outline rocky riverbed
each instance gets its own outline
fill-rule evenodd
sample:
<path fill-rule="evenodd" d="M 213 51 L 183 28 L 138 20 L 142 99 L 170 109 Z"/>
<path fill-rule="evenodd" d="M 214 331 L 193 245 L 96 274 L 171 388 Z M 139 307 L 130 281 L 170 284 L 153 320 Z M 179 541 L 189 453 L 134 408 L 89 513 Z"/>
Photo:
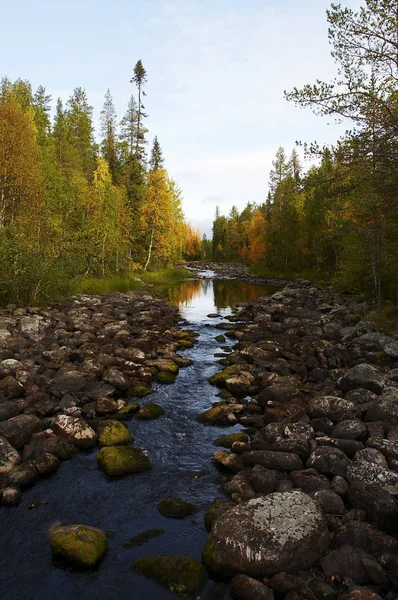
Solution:
<path fill-rule="evenodd" d="M 188 416 L 198 429 L 189 433 L 207 440 L 205 461 L 211 462 L 208 447 L 214 438 L 213 462 L 220 469 L 221 496 L 210 506 L 204 523 L 209 533 L 202 556 L 204 567 L 176 542 L 173 556 L 161 551 L 163 529 L 146 529 L 137 523 L 136 536 L 123 544 L 127 548 L 152 540 L 151 550 L 134 555 L 133 569 L 166 587 L 156 597 L 156 587 L 150 588 L 152 597 L 165 598 L 176 594 L 212 600 L 231 597 L 238 600 L 315 600 L 398 599 L 398 343 L 365 320 L 370 307 L 350 296 L 314 287 L 307 281 L 254 280 L 241 267 L 208 265 L 206 269 L 228 277 L 284 286 L 278 293 L 241 305 L 231 317 L 214 312 L 201 327 L 208 344 L 213 335 L 222 348 L 222 369 L 208 380 L 219 393 L 218 401 L 200 414 L 191 408 Z M 156 470 L 160 488 L 165 477 L 158 467 L 148 473 L 153 455 L 139 448 L 123 422 L 134 417 L 136 423 L 163 416 L 164 410 L 148 398 L 154 382 L 172 385 L 180 369 L 192 363 L 179 352 L 194 345 L 196 333 L 178 328 L 178 309 L 142 291 L 102 296 L 79 296 L 49 308 L 19 309 L 11 306 L 0 312 L 0 495 L 3 506 L 18 505 L 25 490 L 60 467 L 61 461 L 99 446 L 98 465 L 117 485 L 110 497 L 106 479 L 100 483 L 106 510 L 87 511 L 85 525 L 72 524 L 73 507 L 67 508 L 68 520 L 64 527 L 55 524 L 49 535 L 54 554 L 69 556 L 69 545 L 62 550 L 60 540 L 71 535 L 81 541 L 80 564 L 90 558 L 89 565 L 101 560 L 106 548 L 106 512 L 115 512 L 115 492 L 126 500 L 132 493 L 123 474 L 136 473 L 142 487 L 133 510 L 141 515 L 141 504 Z M 180 523 L 199 508 L 179 498 L 160 496 L 157 506 L 145 508 L 149 516 L 155 512 Z M 190 491 L 209 484 L 212 476 L 180 471 L 190 484 L 178 484 L 178 471 L 172 475 L 177 494 L 193 501 Z M 114 574 L 119 550 L 111 529 L 111 548 L 99 568 Z M 200 365 L 193 365 L 178 378 L 178 382 L 194 368 L 202 395 L 209 372 L 202 383 Z M 177 405 L 167 417 L 180 423 L 173 436 L 184 436 Z M 99 541 L 92 557 L 85 545 L 91 535 Z M 207 575 L 222 582 L 212 587 L 205 583 Z M 129 596 L 114 579 L 120 598 Z M 183 445 L 178 445 L 178 461 L 184 461 Z M 119 528 L 127 515 L 115 513 Z M 151 524 L 165 526 L 165 520 Z"/>
<path fill-rule="evenodd" d="M 363 317 L 370 307 L 350 296 L 314 287 L 307 281 L 292 282 L 275 294 L 244 305 L 229 320 L 217 326 L 226 336 L 237 341 L 232 352 L 224 355 L 224 369 L 209 380 L 220 389 L 221 400 L 199 417 L 203 423 L 227 427 L 238 422 L 244 427 L 242 439 L 227 435 L 218 442 L 227 449 L 214 452 L 214 460 L 220 468 L 223 487 L 230 500 L 219 500 L 210 508 L 206 521 L 209 534 L 202 558 L 210 573 L 232 577 L 232 597 L 242 600 L 284 598 L 288 600 L 311 599 L 396 599 L 398 584 L 398 342 L 380 331 Z"/>
<path fill-rule="evenodd" d="M 178 309 L 144 292 L 130 292 L 126 294 L 109 294 L 105 296 L 79 296 L 53 307 L 20 309 L 11 306 L 0 311 L 0 498 L 3 505 L 11 506 L 19 504 L 24 489 L 33 485 L 37 479 L 58 469 L 62 460 L 68 459 L 79 450 L 91 449 L 98 444 L 103 447 L 98 456 L 99 463 L 109 475 L 118 475 L 150 468 L 149 459 L 139 449 L 131 447 L 133 440 L 120 422 L 134 415 L 139 419 L 150 419 L 163 415 L 163 409 L 151 403 L 140 406 L 139 399 L 150 394 L 152 382 L 173 383 L 180 368 L 192 363 L 176 352 L 193 345 L 195 337 L 193 332 L 182 331 L 175 326 L 179 318 Z"/>

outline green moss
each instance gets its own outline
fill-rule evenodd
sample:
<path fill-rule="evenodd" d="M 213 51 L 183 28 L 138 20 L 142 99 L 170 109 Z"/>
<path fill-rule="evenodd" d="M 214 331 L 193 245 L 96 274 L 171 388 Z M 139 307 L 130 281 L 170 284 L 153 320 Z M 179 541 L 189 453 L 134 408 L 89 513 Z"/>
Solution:
<path fill-rule="evenodd" d="M 50 532 L 50 543 L 55 556 L 75 565 L 82 567 L 94 567 L 102 558 L 107 548 L 107 534 L 96 528 L 84 525 L 70 525 L 68 526 L 60 526 Z"/>
<path fill-rule="evenodd" d="M 98 441 L 101 446 L 110 446 L 127 444 L 132 441 L 134 441 L 133 438 L 126 427 L 118 421 L 114 420 L 106 420 L 99 423 L 97 432 L 98 436 Z"/>
<path fill-rule="evenodd" d="M 206 424 L 210 423 L 217 419 L 218 417 L 222 415 L 224 411 L 223 408 L 225 405 L 223 402 L 222 404 L 218 406 L 214 406 L 210 409 L 199 415 L 198 418 L 199 422 Z"/>
<path fill-rule="evenodd" d="M 129 446 L 112 446 L 108 447 L 104 447 L 98 452 L 97 459 L 99 466 L 110 476 L 115 476 L 145 471 L 151 468 L 150 460 L 143 452 L 141 448 L 133 448 Z"/>
<path fill-rule="evenodd" d="M 231 397 L 233 397 L 232 396 L 231 392 L 230 392 L 225 389 L 223 389 L 216 395 L 220 398 L 225 400 Z"/>
<path fill-rule="evenodd" d="M 118 411 L 117 415 L 131 415 L 137 412 L 140 408 L 140 404 L 136 402 L 137 403 L 132 403 L 128 404 L 124 407 Z"/>
<path fill-rule="evenodd" d="M 223 371 L 216 373 L 209 378 L 209 383 L 218 387 L 224 387 L 225 381 L 229 378 L 237 373 L 237 368 L 235 365 L 231 365 L 223 370 Z"/>
<path fill-rule="evenodd" d="M 133 397 L 137 397 L 142 398 L 147 396 L 150 395 L 153 391 L 150 385 L 150 384 L 143 382 L 133 382 L 130 387 L 129 394 Z"/>
<path fill-rule="evenodd" d="M 216 500 L 210 507 L 207 512 L 204 519 L 204 523 L 207 531 L 210 531 L 214 523 L 217 519 L 227 508 L 231 507 L 231 501 L 225 500 Z"/>
<path fill-rule="evenodd" d="M 216 567 L 218 560 L 218 554 L 216 546 L 212 544 L 208 536 L 208 538 L 202 553 L 202 561 L 205 566 L 211 571 L 216 571 Z"/>
<path fill-rule="evenodd" d="M 219 343 L 225 343 L 226 341 L 226 337 L 224 335 L 220 334 L 215 337 L 215 340 Z"/>
<path fill-rule="evenodd" d="M 249 438 L 245 432 L 241 432 L 234 433 L 219 437 L 212 443 L 216 446 L 221 446 L 230 448 L 234 442 L 247 442 Z"/>
<path fill-rule="evenodd" d="M 176 375 L 170 372 L 162 371 L 160 371 L 156 376 L 156 380 L 158 383 L 165 384 L 171 384 L 175 383 Z"/>
<path fill-rule="evenodd" d="M 128 542 L 124 544 L 124 547 L 131 547 L 140 546 L 152 539 L 158 537 L 164 533 L 166 529 L 158 528 L 154 529 L 147 530 L 136 535 L 132 538 Z"/>
<path fill-rule="evenodd" d="M 164 410 L 158 405 L 154 403 L 149 403 L 144 406 L 140 408 L 135 417 L 142 420 L 149 420 L 161 417 L 165 414 Z"/>
<path fill-rule="evenodd" d="M 202 564 L 195 560 L 184 556 L 168 555 L 159 555 L 157 556 L 145 557 L 137 560 L 132 563 L 131 567 L 139 572 L 146 577 L 153 580 L 166 587 L 171 591 L 182 597 L 195 597 L 201 590 L 206 580 L 206 571 Z"/>
<path fill-rule="evenodd" d="M 191 348 L 194 346 L 194 342 L 190 340 L 186 339 L 182 339 L 178 341 L 177 349 L 186 349 Z"/>

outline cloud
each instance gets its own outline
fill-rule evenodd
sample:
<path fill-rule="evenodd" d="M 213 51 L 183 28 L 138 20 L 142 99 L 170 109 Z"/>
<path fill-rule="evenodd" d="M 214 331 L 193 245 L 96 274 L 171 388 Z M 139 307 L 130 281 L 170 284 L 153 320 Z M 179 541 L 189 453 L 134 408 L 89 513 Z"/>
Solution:
<path fill-rule="evenodd" d="M 216 206 L 216 205 L 224 203 L 228 201 L 228 199 L 215 195 L 207 195 L 202 199 L 201 204 L 202 205 L 211 205 Z"/>

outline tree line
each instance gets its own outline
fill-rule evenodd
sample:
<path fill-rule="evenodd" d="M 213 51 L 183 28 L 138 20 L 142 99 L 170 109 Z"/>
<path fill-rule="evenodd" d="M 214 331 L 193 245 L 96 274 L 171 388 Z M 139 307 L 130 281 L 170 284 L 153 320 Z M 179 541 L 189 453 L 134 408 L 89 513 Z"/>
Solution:
<path fill-rule="evenodd" d="M 58 98 L 55 113 L 51 118 L 51 97 L 42 85 L 34 92 L 29 81 L 2 78 L 0 88 L 0 302 L 33 303 L 39 296 L 51 298 L 56 290 L 67 290 L 69 282 L 79 276 L 103 276 L 129 273 L 138 269 L 157 268 L 196 255 L 200 246 L 200 235 L 184 221 L 181 190 L 165 169 L 162 150 L 156 135 L 148 157 L 146 115 L 144 103 L 147 74 L 140 59 L 135 66 L 131 82 L 137 90 L 129 99 L 126 114 L 118 121 L 111 93 L 107 91 L 101 115 L 100 140 L 94 136 L 93 111 L 83 88 L 75 88 L 65 105 Z"/>
<path fill-rule="evenodd" d="M 398 301 L 398 0 L 366 0 L 358 12 L 333 3 L 327 12 L 329 40 L 332 46 L 332 54 L 338 66 L 338 74 L 333 82 L 320 82 L 284 93 L 286 98 L 300 107 L 308 107 L 316 113 L 350 121 L 352 128 L 333 146 L 321 147 L 314 143 L 304 146 L 305 153 L 318 161 L 304 174 L 296 150 L 288 157 L 282 147 L 278 149 L 270 176 L 269 193 L 265 202 L 259 205 L 249 203 L 241 213 L 234 206 L 226 217 L 216 210 L 211 248 L 206 240 L 205 245 L 216 260 L 249 259 L 274 272 L 313 270 L 331 273 L 336 281 L 351 289 L 373 293 L 380 304 L 383 297 Z"/>

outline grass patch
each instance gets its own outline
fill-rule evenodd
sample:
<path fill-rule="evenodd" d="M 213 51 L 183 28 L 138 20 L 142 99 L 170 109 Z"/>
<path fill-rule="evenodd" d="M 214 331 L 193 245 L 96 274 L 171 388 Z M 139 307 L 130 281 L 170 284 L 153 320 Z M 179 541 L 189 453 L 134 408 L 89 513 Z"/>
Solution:
<path fill-rule="evenodd" d="M 272 269 L 264 265 L 258 264 L 250 266 L 249 273 L 266 278 L 273 278 L 278 277 L 288 279 L 307 279 L 310 281 L 318 282 L 323 281 L 331 281 L 334 274 L 331 272 L 306 269 L 299 271 L 287 270 L 283 271 Z"/>
<path fill-rule="evenodd" d="M 137 290 L 144 290 L 156 285 L 181 282 L 193 275 L 187 269 L 168 268 L 152 272 L 137 271 L 131 274 L 127 274 L 123 276 L 98 278 L 82 278 L 76 279 L 73 283 L 73 294 L 105 294 L 113 292 L 125 292 Z"/>
<path fill-rule="evenodd" d="M 367 315 L 367 319 L 368 319 L 376 324 L 378 328 L 390 335 L 398 336 L 398 308 L 392 304 L 387 305 L 383 306 L 380 312 L 374 311 Z"/>

